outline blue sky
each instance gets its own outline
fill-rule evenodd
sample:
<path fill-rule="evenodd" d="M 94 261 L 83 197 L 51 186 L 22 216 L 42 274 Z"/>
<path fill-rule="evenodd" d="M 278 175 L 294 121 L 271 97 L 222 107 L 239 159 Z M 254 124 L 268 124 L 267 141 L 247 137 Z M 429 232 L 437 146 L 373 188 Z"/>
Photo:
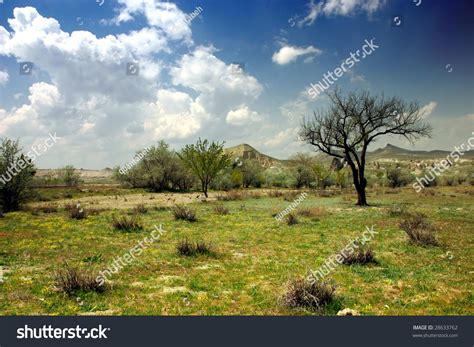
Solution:
<path fill-rule="evenodd" d="M 285 158 L 297 152 L 312 150 L 298 141 L 297 133 L 300 117 L 327 106 L 327 97 L 310 98 L 308 94 L 310 83 L 318 83 L 326 72 L 332 71 L 369 39 L 379 47 L 339 78 L 336 84 L 345 92 L 367 89 L 375 94 L 394 95 L 421 103 L 426 120 L 434 126 L 433 138 L 419 141 L 414 149 L 450 149 L 466 141 L 474 130 L 474 43 L 473 5 L 471 1 L 414 1 L 352 0 L 262 1 L 258 0 L 216 1 L 104 0 L 103 5 L 93 0 L 64 0 L 18 1 L 4 0 L 0 5 L 0 136 L 18 138 L 25 148 L 42 141 L 52 132 L 62 137 L 61 141 L 38 159 L 38 167 L 56 167 L 71 163 L 78 167 L 97 168 L 118 165 L 129 160 L 135 151 L 164 138 L 176 149 L 201 137 L 226 141 L 227 145 L 249 143 L 261 151 L 279 158 Z M 380 147 L 388 143 L 413 148 L 404 141 L 390 137 L 379 140 L 373 147 Z M 32 75 L 19 75 L 19 62 L 33 62 Z M 125 74 L 128 62 L 140 67 L 138 76 Z M 199 15 L 190 22 L 183 20 L 199 7 Z M 395 25 L 394 16 L 400 16 L 401 24 Z M 232 63 L 243 63 L 243 71 Z"/>

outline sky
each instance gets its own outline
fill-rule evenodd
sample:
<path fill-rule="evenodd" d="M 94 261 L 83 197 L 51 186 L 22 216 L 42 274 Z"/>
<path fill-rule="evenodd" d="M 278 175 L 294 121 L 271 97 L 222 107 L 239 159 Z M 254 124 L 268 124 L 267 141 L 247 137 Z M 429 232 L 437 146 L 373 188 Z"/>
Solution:
<path fill-rule="evenodd" d="M 199 137 L 226 142 L 227 147 L 246 142 L 265 154 L 284 159 L 298 152 L 312 151 L 311 147 L 299 141 L 297 134 L 302 118 L 328 107 L 328 99 L 323 93 L 313 98 L 309 92 L 311 85 L 320 82 L 328 72 L 332 72 L 367 43 L 371 43 L 371 51 L 336 78 L 331 88 L 338 86 L 343 93 L 366 90 L 375 95 L 395 96 L 420 103 L 424 119 L 434 127 L 432 138 L 420 140 L 413 145 L 395 137 L 380 138 L 370 149 L 382 147 L 389 143 L 410 149 L 427 150 L 442 149 L 449 150 L 467 141 L 474 129 L 474 26 L 472 1 L 416 0 L 225 0 L 56 0 L 26 1 L 0 0 L 0 137 L 18 139 L 25 150 L 42 143 L 53 133 L 61 139 L 37 158 L 36 163 L 39 168 L 55 168 L 70 164 L 80 168 L 97 169 L 122 165 L 130 160 L 135 152 L 164 139 L 176 150 L 188 143 L 195 143 Z"/>

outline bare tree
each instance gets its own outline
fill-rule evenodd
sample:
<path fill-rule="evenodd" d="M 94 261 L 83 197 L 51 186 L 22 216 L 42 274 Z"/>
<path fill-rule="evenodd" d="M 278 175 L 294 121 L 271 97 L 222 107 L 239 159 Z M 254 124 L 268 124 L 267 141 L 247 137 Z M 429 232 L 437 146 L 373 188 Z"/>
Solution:
<path fill-rule="evenodd" d="M 406 103 L 399 97 L 386 98 L 382 96 L 371 96 L 368 92 L 350 93 L 346 96 L 341 95 L 340 89 L 336 89 L 328 93 L 331 104 L 328 109 L 314 112 L 314 116 L 309 119 L 304 119 L 299 133 L 301 140 L 316 147 L 316 149 L 326 154 L 346 161 L 352 172 L 353 182 L 358 195 L 357 205 L 367 206 L 366 191 L 367 181 L 365 177 L 366 156 L 368 146 L 380 136 L 391 134 L 402 136 L 412 143 L 420 137 L 431 136 L 431 126 L 422 120 L 423 114 L 417 102 Z"/>

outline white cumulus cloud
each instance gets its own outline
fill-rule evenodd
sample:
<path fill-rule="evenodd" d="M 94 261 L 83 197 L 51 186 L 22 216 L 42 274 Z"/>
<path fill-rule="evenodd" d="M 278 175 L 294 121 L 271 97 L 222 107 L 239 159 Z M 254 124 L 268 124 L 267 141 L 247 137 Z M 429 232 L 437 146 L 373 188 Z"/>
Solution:
<path fill-rule="evenodd" d="M 284 65 L 297 60 L 298 57 L 310 54 L 313 56 L 321 54 L 321 50 L 312 46 L 305 47 L 287 46 L 282 46 L 279 51 L 274 53 L 272 57 L 272 61 L 280 65 Z"/>
<path fill-rule="evenodd" d="M 319 16 L 347 16 L 352 15 L 358 12 L 364 12 L 370 15 L 371 14 L 379 9 L 385 4 L 385 0 L 322 0 L 317 3 L 312 0 L 307 5 L 309 9 L 308 14 L 302 19 L 298 21 L 298 26 L 308 25 L 307 26 L 312 25 Z"/>

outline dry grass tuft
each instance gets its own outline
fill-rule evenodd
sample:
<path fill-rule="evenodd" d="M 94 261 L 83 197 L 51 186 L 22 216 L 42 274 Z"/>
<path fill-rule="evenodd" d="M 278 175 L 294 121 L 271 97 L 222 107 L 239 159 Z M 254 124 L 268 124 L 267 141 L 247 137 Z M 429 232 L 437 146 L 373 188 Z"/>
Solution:
<path fill-rule="evenodd" d="M 291 281 L 288 283 L 286 292 L 283 297 L 283 302 L 287 307 L 294 308 L 321 309 L 335 299 L 335 294 L 336 286 L 332 283 L 328 282 L 310 281 L 304 278 L 300 278 Z"/>

